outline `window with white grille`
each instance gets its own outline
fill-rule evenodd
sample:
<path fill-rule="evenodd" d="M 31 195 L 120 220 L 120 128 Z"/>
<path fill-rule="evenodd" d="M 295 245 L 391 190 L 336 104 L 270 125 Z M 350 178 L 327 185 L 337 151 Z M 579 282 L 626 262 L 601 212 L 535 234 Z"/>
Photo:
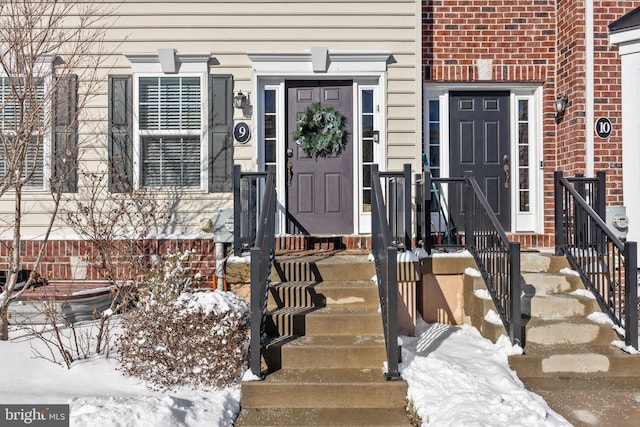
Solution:
<path fill-rule="evenodd" d="M 197 76 L 185 77 L 138 77 L 138 129 L 140 141 L 141 185 L 150 187 L 198 189 L 202 187 L 201 165 L 202 161 L 203 94 L 201 78 Z"/>

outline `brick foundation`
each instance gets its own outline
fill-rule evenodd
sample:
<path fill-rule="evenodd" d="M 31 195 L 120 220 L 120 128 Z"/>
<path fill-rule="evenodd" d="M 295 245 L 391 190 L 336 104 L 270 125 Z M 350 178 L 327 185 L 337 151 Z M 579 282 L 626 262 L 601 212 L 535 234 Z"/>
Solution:
<path fill-rule="evenodd" d="M 42 276 L 51 280 L 81 280 L 86 279 L 97 280 L 106 278 L 105 270 L 100 266 L 98 254 L 94 245 L 87 241 L 73 240 L 65 241 L 50 241 L 45 250 L 40 267 L 37 272 Z M 123 269 L 132 268 L 130 264 L 132 260 L 137 262 L 138 278 L 142 277 L 149 267 L 154 256 L 161 256 L 167 253 L 183 252 L 188 249 L 196 252 L 197 258 L 191 267 L 194 272 L 199 272 L 208 282 L 215 273 L 215 242 L 211 239 L 202 239 L 152 239 L 138 242 L 138 255 L 121 261 L 119 268 Z M 276 236 L 275 248 L 277 252 L 356 250 L 366 252 L 371 250 L 371 237 L 367 235 L 329 236 L 294 236 Z M 554 235 L 519 234 L 508 236 L 513 241 L 520 242 L 522 249 L 530 248 L 553 247 Z M 22 270 L 33 270 L 36 257 L 42 243 L 38 241 L 29 241 L 24 244 L 22 254 Z M 10 242 L 4 241 L 0 246 L 0 271 L 7 271 Z"/>
<path fill-rule="evenodd" d="M 48 242 L 46 247 L 37 273 L 50 280 L 61 280 L 106 279 L 106 271 L 100 264 L 97 248 L 90 241 L 76 240 L 55 240 Z M 135 268 L 137 277 L 142 277 L 151 264 L 153 256 L 161 256 L 169 251 L 173 253 L 188 250 L 194 250 L 198 256 L 191 266 L 194 272 L 199 272 L 208 281 L 215 272 L 215 242 L 211 239 L 151 239 L 138 242 L 135 255 L 124 257 L 118 262 L 118 268 L 122 270 Z M 33 270 L 37 255 L 42 245 L 42 241 L 28 241 L 23 243 L 22 252 L 22 270 Z M 8 258 L 12 242 L 4 241 L 0 245 L 0 272 L 9 270 Z M 131 277 L 131 273 L 122 275 L 122 277 Z"/>

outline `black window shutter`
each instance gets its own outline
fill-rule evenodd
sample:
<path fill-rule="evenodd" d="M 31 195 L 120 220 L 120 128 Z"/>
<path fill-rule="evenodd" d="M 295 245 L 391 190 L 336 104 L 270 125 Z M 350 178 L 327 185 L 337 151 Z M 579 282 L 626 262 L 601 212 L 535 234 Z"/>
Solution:
<path fill-rule="evenodd" d="M 232 94 L 232 75 L 209 75 L 209 145 L 209 192 L 228 192 L 232 190 L 233 141 L 232 136 L 233 117 Z"/>
<path fill-rule="evenodd" d="M 51 185 L 53 191 L 72 192 L 77 192 L 78 157 L 77 110 L 78 79 L 77 75 L 70 74 L 56 78 L 56 85 L 52 99 L 52 109 L 53 113 L 52 120 L 52 168 Z"/>
<path fill-rule="evenodd" d="M 110 75 L 108 82 L 108 99 L 109 107 L 108 116 L 109 192 L 130 192 L 133 188 L 133 165 L 132 114 L 133 80 L 132 75 Z"/>

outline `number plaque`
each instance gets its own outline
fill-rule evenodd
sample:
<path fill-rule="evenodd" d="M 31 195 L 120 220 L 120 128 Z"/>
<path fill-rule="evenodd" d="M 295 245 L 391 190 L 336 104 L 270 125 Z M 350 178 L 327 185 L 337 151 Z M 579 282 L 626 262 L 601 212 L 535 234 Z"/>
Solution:
<path fill-rule="evenodd" d="M 600 118 L 596 121 L 595 128 L 596 132 L 599 137 L 603 139 L 604 139 L 608 138 L 611 134 L 612 130 L 612 126 L 611 121 L 607 118 Z"/>
<path fill-rule="evenodd" d="M 234 139 L 239 143 L 244 144 L 249 140 L 250 136 L 250 130 L 248 124 L 244 122 L 239 122 L 241 123 L 236 124 L 234 128 L 233 135 L 234 133 Z"/>

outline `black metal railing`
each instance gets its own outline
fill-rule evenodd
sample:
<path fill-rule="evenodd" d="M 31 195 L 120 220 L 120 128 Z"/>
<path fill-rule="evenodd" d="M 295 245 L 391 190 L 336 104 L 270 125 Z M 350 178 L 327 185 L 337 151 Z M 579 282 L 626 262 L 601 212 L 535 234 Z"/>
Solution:
<path fill-rule="evenodd" d="M 392 243 L 398 247 L 410 250 L 412 246 L 412 217 L 411 194 L 411 164 L 403 164 L 403 171 L 377 171 L 378 177 L 378 181 L 381 182 L 381 189 L 386 197 L 386 201 L 385 206 Z"/>
<path fill-rule="evenodd" d="M 264 192 L 262 200 L 256 235 L 255 245 L 250 248 L 251 296 L 250 295 L 251 325 L 250 350 L 250 369 L 254 375 L 262 377 L 261 370 L 261 355 L 263 347 L 265 333 L 264 329 L 271 270 L 274 256 L 275 236 L 275 207 L 276 201 L 275 178 L 274 170 L 270 169 L 267 173 Z"/>
<path fill-rule="evenodd" d="M 465 246 L 472 254 L 492 297 L 494 303 L 512 343 L 517 344 L 524 348 L 526 343 L 525 326 L 531 316 L 530 307 L 530 302 L 535 292 L 533 286 L 526 284 L 521 274 L 520 243 L 510 241 L 475 178 L 468 171 L 465 175 L 465 226 L 464 234 Z"/>
<path fill-rule="evenodd" d="M 459 211 L 464 207 L 459 202 L 452 212 L 449 204 L 451 189 L 460 193 L 466 178 L 434 178 L 427 172 L 416 175 L 416 191 L 415 208 L 416 240 L 417 244 L 431 254 L 433 248 L 444 251 L 463 248 L 462 235 L 459 231 L 463 231 L 463 225 L 458 224 Z"/>
<path fill-rule="evenodd" d="M 372 240 L 372 253 L 374 257 L 385 339 L 387 360 L 386 379 L 400 379 L 398 364 L 399 360 L 398 331 L 398 293 L 397 270 L 397 257 L 398 245 L 394 241 L 387 216 L 388 208 L 385 204 L 384 196 L 380 179 L 384 179 L 382 173 L 378 171 L 378 165 L 374 163 L 371 167 Z M 410 187 L 405 186 L 404 190 L 410 193 Z"/>
<path fill-rule="evenodd" d="M 240 256 L 243 251 L 248 251 L 250 247 L 254 245 L 256 241 L 256 237 L 258 220 L 261 214 L 260 208 L 262 199 L 265 189 L 265 184 L 268 172 L 245 172 L 241 171 L 240 165 L 234 165 L 233 170 L 234 216 L 234 240 L 233 247 L 234 255 Z M 271 171 L 275 174 L 275 168 Z"/>
<path fill-rule="evenodd" d="M 599 178 L 603 183 L 593 184 L 594 179 L 582 178 L 564 178 L 562 172 L 556 171 L 554 175 L 555 197 L 555 226 L 556 254 L 566 256 L 573 268 L 580 273 L 581 278 L 589 290 L 593 292 L 603 312 L 607 313 L 614 323 L 625 331 L 625 344 L 638 350 L 637 242 L 621 242 L 603 221 L 605 209 L 604 204 L 604 173 Z M 586 186 L 598 188 L 596 196 L 587 201 L 584 196 L 589 196 L 594 193 L 585 191 Z"/>
<path fill-rule="evenodd" d="M 527 285 L 521 275 L 520 244 L 509 241 L 505 231 L 490 206 L 489 202 L 471 173 L 467 172 L 464 177 L 433 178 L 427 172 L 416 180 L 416 240 L 421 241 L 424 249 L 430 253 L 435 249 L 446 251 L 466 249 L 472 254 L 511 341 L 524 347 L 526 343 L 525 326 L 530 317 L 530 302 L 535 290 L 531 285 Z"/>

